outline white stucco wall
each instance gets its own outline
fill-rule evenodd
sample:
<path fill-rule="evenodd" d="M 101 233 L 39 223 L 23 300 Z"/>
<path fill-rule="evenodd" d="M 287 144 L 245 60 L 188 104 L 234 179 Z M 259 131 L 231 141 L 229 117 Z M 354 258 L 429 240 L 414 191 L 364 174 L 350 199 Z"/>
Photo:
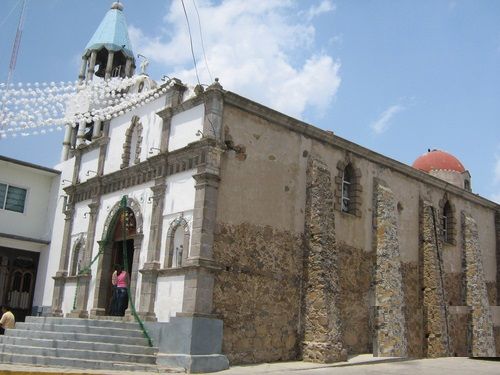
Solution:
<path fill-rule="evenodd" d="M 197 136 L 196 133 L 203 130 L 204 105 L 200 105 L 175 115 L 172 118 L 169 139 L 169 151 L 173 151 L 185 147 L 190 143 L 199 140 L 201 136 Z"/>
<path fill-rule="evenodd" d="M 82 183 L 91 178 L 95 177 L 98 167 L 99 148 L 88 151 L 82 154 L 80 170 L 79 169 L 78 182 Z"/>
<path fill-rule="evenodd" d="M 159 145 L 163 120 L 156 113 L 165 107 L 165 96 L 162 96 L 141 107 L 134 111 L 128 112 L 121 116 L 111 120 L 109 131 L 109 136 L 112 141 L 108 145 L 105 164 L 104 165 L 104 174 L 108 174 L 115 171 L 119 170 L 122 162 L 123 145 L 125 141 L 126 130 L 131 126 L 132 116 L 138 116 L 143 127 L 140 160 L 144 161 L 153 154 L 149 154 L 150 150 L 154 153 L 158 152 L 155 150 L 151 150 L 152 147 L 159 148 Z"/>
<path fill-rule="evenodd" d="M 59 176 L 46 171 L 0 160 L 0 183 L 8 184 L 17 187 L 27 189 L 24 211 L 23 213 L 0 209 L 0 232 L 8 234 L 49 241 L 50 237 L 49 228 L 47 224 L 47 218 L 49 210 L 49 203 L 52 192 L 54 179 L 58 180 Z"/>
<path fill-rule="evenodd" d="M 175 316 L 176 313 L 182 311 L 182 306 L 184 286 L 184 275 L 178 275 L 172 276 L 159 277 L 157 283 L 155 313 L 159 322 L 166 322 L 170 320 L 170 317 Z"/>

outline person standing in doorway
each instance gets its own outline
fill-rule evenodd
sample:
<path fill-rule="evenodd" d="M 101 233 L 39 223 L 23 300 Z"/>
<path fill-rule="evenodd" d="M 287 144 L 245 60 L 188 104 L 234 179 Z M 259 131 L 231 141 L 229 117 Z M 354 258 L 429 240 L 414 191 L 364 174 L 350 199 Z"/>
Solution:
<path fill-rule="evenodd" d="M 111 307 L 111 316 L 124 316 L 125 311 L 128 306 L 128 296 L 127 289 L 129 281 L 127 272 L 123 270 L 121 264 L 116 264 L 114 268 L 115 269 L 112 275 L 113 293 Z"/>
<path fill-rule="evenodd" d="M 2 311 L 2 316 L 0 319 L 0 335 L 4 335 L 5 329 L 11 329 L 15 328 L 15 318 L 13 314 L 8 306 L 2 306 L 1 313 Z"/>

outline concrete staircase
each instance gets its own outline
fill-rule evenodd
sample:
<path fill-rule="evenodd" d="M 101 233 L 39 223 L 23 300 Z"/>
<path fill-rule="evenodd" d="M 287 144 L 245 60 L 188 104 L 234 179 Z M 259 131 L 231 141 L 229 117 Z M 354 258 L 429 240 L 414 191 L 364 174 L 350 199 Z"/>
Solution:
<path fill-rule="evenodd" d="M 5 336 L 0 336 L 0 363 L 24 364 L 42 366 L 57 366 L 101 370 L 157 372 L 156 360 L 157 348 L 150 348 L 138 324 L 109 320 L 98 320 L 44 317 L 26 317 L 26 322 L 16 324 L 16 329 L 6 330 Z"/>

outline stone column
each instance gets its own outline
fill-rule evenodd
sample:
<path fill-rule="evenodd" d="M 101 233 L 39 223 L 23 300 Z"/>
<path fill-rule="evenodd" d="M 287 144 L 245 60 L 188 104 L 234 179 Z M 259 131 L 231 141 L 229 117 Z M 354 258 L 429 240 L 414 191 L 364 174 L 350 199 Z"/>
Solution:
<path fill-rule="evenodd" d="M 114 53 L 113 51 L 109 51 L 108 53 L 107 66 L 106 64 L 105 75 L 105 80 L 109 80 L 111 78 L 113 63 L 114 57 Z"/>
<path fill-rule="evenodd" d="M 59 269 L 54 277 L 54 286 L 51 312 L 52 316 L 63 317 L 62 304 L 63 299 L 65 282 L 68 272 L 67 272 L 71 242 L 71 235 L 73 220 L 74 204 L 70 204 L 69 208 L 65 210 L 65 221 L 64 225 L 60 259 L 59 265 Z"/>
<path fill-rule="evenodd" d="M 216 78 L 214 83 L 208 87 L 205 93 L 205 117 L 203 127 L 203 133 L 204 137 L 214 138 L 219 141 L 222 141 L 222 126 L 223 104 L 223 89 Z"/>
<path fill-rule="evenodd" d="M 159 149 L 160 147 L 160 152 L 164 152 L 168 151 L 168 145 L 169 137 L 170 133 L 171 121 L 173 114 L 172 107 L 168 107 L 157 113 L 162 119 L 163 120 L 162 125 L 162 130 Z"/>
<path fill-rule="evenodd" d="M 75 309 L 68 315 L 71 317 L 84 318 L 88 318 L 89 314 L 87 310 L 89 294 L 90 281 L 92 277 L 90 269 L 87 274 L 78 275 L 78 280 L 77 284 L 78 286 Z M 83 261 L 83 266 L 88 267 L 92 259 L 93 247 L 95 239 L 95 235 L 97 218 L 100 205 L 99 198 L 92 200 L 94 201 L 87 206 L 90 208 L 89 216 L 89 220 L 87 232 L 87 237 L 85 245 L 85 253 Z"/>
<path fill-rule="evenodd" d="M 94 140 L 100 137 L 101 135 L 101 121 L 99 120 L 95 120 L 94 123 L 93 129 L 92 140 Z"/>
<path fill-rule="evenodd" d="M 375 215 L 374 219 L 376 238 L 376 262 L 374 276 L 374 294 L 375 298 L 374 315 L 374 329 L 373 356 L 388 356 L 407 357 L 407 337 L 403 307 L 404 303 L 399 242 L 395 200 L 393 192 L 389 188 L 382 186 L 380 182 L 375 181 Z"/>
<path fill-rule="evenodd" d="M 90 62 L 88 65 L 87 73 L 87 77 L 86 78 L 87 82 L 92 80 L 93 79 L 96 61 L 97 55 L 97 51 L 92 51 L 91 54 L 90 58 Z"/>
<path fill-rule="evenodd" d="M 421 245 L 420 262 L 422 277 L 424 327 L 425 341 L 424 349 L 426 356 L 432 358 L 436 357 L 451 356 L 451 351 L 448 318 L 444 287 L 443 283 L 442 246 L 438 232 L 439 222 L 436 213 L 431 203 L 425 201 L 421 203 L 421 235 L 422 241 Z"/>
<path fill-rule="evenodd" d="M 133 64 L 132 58 L 128 58 L 126 59 L 125 72 L 125 76 L 127 77 L 131 77 L 133 73 L 132 70 L 132 62 Z"/>
<path fill-rule="evenodd" d="M 154 309 L 155 302 L 158 271 L 161 267 L 160 260 L 161 241 L 163 221 L 163 212 L 166 186 L 164 177 L 160 177 L 155 180 L 155 185 L 151 187 L 153 193 L 152 200 L 152 209 L 149 240 L 147 254 L 147 259 L 141 271 L 142 277 L 141 294 L 139 310 L 140 314 L 146 320 L 156 320 Z"/>
<path fill-rule="evenodd" d="M 82 144 L 84 144 L 85 131 L 86 127 L 86 122 L 83 120 L 79 122 L 78 126 L 78 130 L 76 143 L 76 147 L 77 147 Z"/>
<path fill-rule="evenodd" d="M 79 74 L 79 78 L 80 82 L 83 82 L 85 79 L 85 72 L 87 68 L 87 66 L 88 60 L 86 56 L 82 56 L 82 60 Z"/>
<path fill-rule="evenodd" d="M 468 344 L 469 354 L 473 357 L 496 357 L 495 341 L 493 331 L 493 325 L 482 262 L 483 260 L 479 243 L 479 238 L 476 221 L 467 213 L 462 212 L 463 255 L 463 267 L 465 286 L 465 301 L 470 310 L 470 314 L 468 328 Z"/>
<path fill-rule="evenodd" d="M 63 145 L 61 156 L 61 161 L 65 161 L 68 160 L 71 143 L 71 136 L 72 128 L 70 124 L 66 124 L 65 127 L 65 132 L 64 136 Z"/>
<path fill-rule="evenodd" d="M 495 221 L 496 243 L 496 258 L 497 268 L 496 281 L 497 295 L 496 302 L 497 300 L 497 305 L 500 304 L 500 211 L 496 211 L 495 214 Z"/>
<path fill-rule="evenodd" d="M 347 360 L 347 352 L 344 347 L 342 333 L 342 326 L 339 305 L 339 284 L 337 247 L 335 241 L 334 206 L 330 172 L 322 161 L 310 158 L 308 165 L 307 176 L 305 226 L 304 282 L 303 286 L 304 340 L 302 344 L 302 356 L 304 361 L 327 363 Z"/>

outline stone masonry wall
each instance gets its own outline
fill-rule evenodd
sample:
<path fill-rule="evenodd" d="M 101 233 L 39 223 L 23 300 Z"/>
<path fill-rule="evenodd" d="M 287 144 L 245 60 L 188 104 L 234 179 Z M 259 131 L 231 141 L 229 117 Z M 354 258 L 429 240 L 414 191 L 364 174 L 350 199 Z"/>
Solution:
<path fill-rule="evenodd" d="M 376 182 L 375 187 L 375 212 L 374 223 L 376 230 L 376 260 L 374 282 L 375 307 L 374 316 L 374 340 L 373 355 L 378 356 L 407 356 L 407 341 L 405 315 L 403 309 L 404 300 L 401 269 L 400 251 L 398 238 L 396 208 L 393 192 L 388 188 Z"/>
<path fill-rule="evenodd" d="M 231 364 L 254 363 L 297 359 L 299 351 L 300 295 L 300 281 L 302 274 L 302 237 L 285 231 L 279 231 L 267 226 L 258 226 L 247 224 L 234 226 L 218 223 L 216 230 L 214 244 L 214 258 L 224 269 L 215 275 L 214 296 L 214 313 L 220 316 L 224 322 L 223 344 L 222 351 L 228 358 Z"/>
<path fill-rule="evenodd" d="M 303 311 L 304 321 L 303 326 L 304 334 L 302 348 L 302 356 L 304 360 L 309 361 L 327 363 L 347 359 L 347 352 L 344 348 L 339 303 L 340 294 L 338 264 L 338 251 L 335 241 L 334 206 L 331 176 L 325 164 L 318 160 L 310 159 L 308 164 L 307 177 L 305 225 L 304 277 L 303 292 Z"/>
<path fill-rule="evenodd" d="M 339 274 L 340 284 L 340 296 L 339 300 L 341 313 L 341 317 L 344 331 L 344 343 L 349 355 L 350 354 L 372 353 L 372 330 L 370 318 L 369 292 L 372 279 L 372 270 L 374 258 L 374 251 L 368 253 L 361 249 L 354 248 L 343 243 L 338 243 Z"/>
<path fill-rule="evenodd" d="M 423 307 L 424 331 L 426 339 L 424 343 L 424 352 L 426 356 L 432 358 L 446 356 L 450 356 L 450 346 L 449 325 L 446 305 L 445 300 L 443 267 L 441 257 L 442 245 L 438 236 L 438 227 L 439 223 L 434 209 L 430 203 L 422 201 L 421 224 L 421 249 L 420 258 L 422 274 L 421 275 L 421 283 L 423 290 Z"/>
<path fill-rule="evenodd" d="M 419 358 L 423 357 L 423 334 L 422 301 L 419 277 L 419 268 L 417 263 L 401 263 L 404 297 L 404 313 L 406 326 L 408 349 L 408 357 L 415 358 Z"/>
<path fill-rule="evenodd" d="M 482 258 L 476 221 L 470 216 L 462 211 L 462 228 L 464 252 L 463 253 L 463 267 L 465 286 L 465 297 L 466 305 L 470 308 L 471 315 L 469 319 L 468 334 L 470 355 L 474 357 L 492 357 L 496 355 L 495 343 L 492 320 L 482 262 Z"/>

